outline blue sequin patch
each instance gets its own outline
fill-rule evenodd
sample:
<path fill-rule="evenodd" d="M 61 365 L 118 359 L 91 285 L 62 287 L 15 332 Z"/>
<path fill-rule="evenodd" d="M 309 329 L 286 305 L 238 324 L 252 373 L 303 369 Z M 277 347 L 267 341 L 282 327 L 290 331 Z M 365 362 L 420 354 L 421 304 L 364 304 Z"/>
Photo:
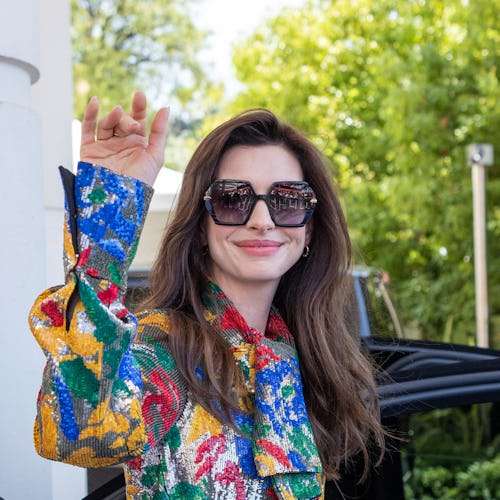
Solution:
<path fill-rule="evenodd" d="M 54 374 L 55 387 L 59 403 L 61 418 L 60 428 L 67 439 L 72 440 L 78 440 L 79 431 L 75 417 L 71 394 L 68 387 L 60 377 L 56 374 Z"/>

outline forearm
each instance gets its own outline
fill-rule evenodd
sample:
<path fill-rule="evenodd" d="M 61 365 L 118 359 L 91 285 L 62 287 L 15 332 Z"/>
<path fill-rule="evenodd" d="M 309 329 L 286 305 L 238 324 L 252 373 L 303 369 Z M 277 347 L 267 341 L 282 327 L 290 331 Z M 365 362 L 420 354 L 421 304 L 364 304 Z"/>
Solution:
<path fill-rule="evenodd" d="M 59 289 L 47 291 L 38 298 L 30 313 L 31 329 L 48 358 L 38 404 L 38 413 L 35 429 L 35 440 L 38 452 L 46 457 L 83 466 L 94 466 L 124 460 L 141 452 L 146 444 L 146 433 L 141 413 L 142 387 L 141 373 L 132 355 L 130 346 L 137 331 L 137 320 L 124 308 L 123 301 L 126 290 L 126 275 L 137 245 L 152 189 L 136 180 L 85 164 L 80 164 L 73 193 L 69 192 L 66 200 L 65 245 L 66 284 Z"/>

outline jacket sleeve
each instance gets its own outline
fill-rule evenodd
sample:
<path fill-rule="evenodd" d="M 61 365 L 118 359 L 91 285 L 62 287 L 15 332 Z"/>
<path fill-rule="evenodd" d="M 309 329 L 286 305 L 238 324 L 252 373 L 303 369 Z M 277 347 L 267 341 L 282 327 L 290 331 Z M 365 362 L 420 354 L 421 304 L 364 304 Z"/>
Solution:
<path fill-rule="evenodd" d="M 64 245 L 65 285 L 47 290 L 38 297 L 29 313 L 30 326 L 47 359 L 37 404 L 34 438 L 37 452 L 44 457 L 86 467 L 97 467 L 128 460 L 149 448 L 147 425 L 142 413 L 144 394 L 152 394 L 158 389 L 141 370 L 140 361 L 156 369 L 162 363 L 151 349 L 137 347 L 133 344 L 138 328 L 138 320 L 124 306 L 127 272 L 135 253 L 153 189 L 135 179 L 80 161 L 76 178 L 68 171 L 61 172 L 66 193 Z M 175 418 L 179 401 L 174 398 L 167 412 L 171 421 Z M 165 351 L 162 362 L 172 368 L 172 363 Z M 173 382 L 170 387 L 176 393 Z M 142 353 L 137 358 L 134 352 Z"/>

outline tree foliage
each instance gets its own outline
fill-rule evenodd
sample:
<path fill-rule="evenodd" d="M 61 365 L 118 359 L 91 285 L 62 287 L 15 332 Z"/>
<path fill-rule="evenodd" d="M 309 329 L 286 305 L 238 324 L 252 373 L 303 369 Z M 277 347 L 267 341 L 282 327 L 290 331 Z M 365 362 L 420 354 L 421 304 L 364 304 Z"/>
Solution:
<path fill-rule="evenodd" d="M 189 8 L 194 2 L 190 0 L 72 0 L 72 35 L 74 64 L 75 114 L 80 117 L 89 98 L 93 95 L 98 95 L 104 108 L 108 109 L 117 103 L 128 103 L 135 88 L 145 89 L 151 95 L 150 100 L 161 99 L 162 103 L 169 103 L 174 96 L 184 103 L 192 99 L 195 91 L 200 91 L 205 82 L 203 72 L 197 56 L 205 36 L 192 22 Z"/>
<path fill-rule="evenodd" d="M 207 78 L 199 56 L 207 33 L 197 29 L 192 19 L 197 0 L 72 0 L 72 26 L 75 116 L 80 118 L 91 95 L 98 95 L 103 110 L 108 111 L 116 104 L 128 104 L 134 90 L 140 89 L 145 91 L 149 101 L 153 103 L 150 111 L 164 105 L 171 106 L 169 125 L 169 152 L 166 156 L 166 166 L 183 171 L 197 139 L 197 129 L 203 112 L 211 112 L 222 98 L 222 86 Z"/>
<path fill-rule="evenodd" d="M 231 106 L 232 113 L 251 106 L 265 106 L 306 131 L 331 161 L 335 177 L 342 194 L 353 239 L 359 251 L 356 261 L 387 269 L 392 277 L 400 313 L 407 327 L 412 326 L 424 337 L 473 343 L 475 332 L 471 184 L 465 157 L 465 146 L 479 141 L 500 145 L 500 92 L 498 71 L 500 60 L 500 0 L 310 0 L 301 10 L 286 10 L 260 28 L 236 48 L 233 58 L 238 78 L 246 87 Z M 500 254 L 497 250 L 500 233 L 500 175 L 494 166 L 487 175 L 490 310 L 495 321 L 500 315 Z"/>

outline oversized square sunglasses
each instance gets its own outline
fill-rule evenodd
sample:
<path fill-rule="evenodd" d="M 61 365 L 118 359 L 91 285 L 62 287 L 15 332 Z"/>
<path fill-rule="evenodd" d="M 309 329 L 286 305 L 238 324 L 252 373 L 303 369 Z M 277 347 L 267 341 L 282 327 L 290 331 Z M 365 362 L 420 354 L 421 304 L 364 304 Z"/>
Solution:
<path fill-rule="evenodd" d="M 214 182 L 205 193 L 204 199 L 206 208 L 216 224 L 223 225 L 245 225 L 249 219 L 258 200 L 263 200 L 266 204 L 272 220 L 276 226 L 287 227 L 300 227 L 304 226 L 313 213 L 317 204 L 317 200 L 314 192 L 308 183 L 304 181 L 282 181 L 273 183 L 266 194 L 257 195 L 249 182 L 229 179 L 221 179 Z"/>

